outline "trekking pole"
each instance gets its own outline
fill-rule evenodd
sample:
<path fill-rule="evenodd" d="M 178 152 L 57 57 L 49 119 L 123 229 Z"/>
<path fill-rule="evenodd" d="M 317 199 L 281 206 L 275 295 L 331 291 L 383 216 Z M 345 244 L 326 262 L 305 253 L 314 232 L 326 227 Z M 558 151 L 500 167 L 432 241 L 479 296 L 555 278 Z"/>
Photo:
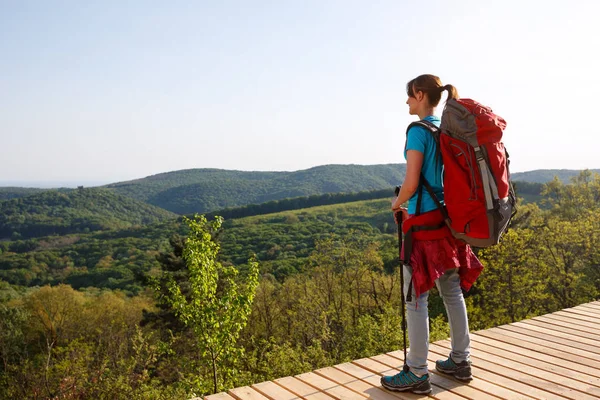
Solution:
<path fill-rule="evenodd" d="M 406 342 L 407 342 L 406 335 L 407 328 L 406 319 L 406 307 L 404 293 L 403 294 L 404 286 L 404 264 L 402 256 L 402 247 L 403 243 L 402 232 L 402 212 L 398 212 L 396 217 L 398 221 L 397 225 L 398 231 L 399 254 L 400 266 L 400 279 L 401 301 L 401 310 L 402 320 L 401 324 L 403 333 L 403 341 L 404 363 L 406 363 L 407 352 L 406 347 L 407 347 Z"/>
<path fill-rule="evenodd" d="M 404 365 L 406 365 L 406 360 L 407 354 L 406 347 L 406 333 L 407 329 L 406 318 L 406 307 L 404 295 L 403 291 L 404 289 L 404 263 L 402 255 L 403 237 L 402 227 L 403 219 L 403 214 L 401 211 L 396 213 L 397 228 L 398 234 L 399 253 L 400 269 L 400 280 L 401 302 L 401 310 L 402 320 L 401 324 L 403 333 L 403 343 L 404 361 Z M 399 194 L 400 188 L 399 186 L 395 188 L 395 193 L 397 197 Z"/>

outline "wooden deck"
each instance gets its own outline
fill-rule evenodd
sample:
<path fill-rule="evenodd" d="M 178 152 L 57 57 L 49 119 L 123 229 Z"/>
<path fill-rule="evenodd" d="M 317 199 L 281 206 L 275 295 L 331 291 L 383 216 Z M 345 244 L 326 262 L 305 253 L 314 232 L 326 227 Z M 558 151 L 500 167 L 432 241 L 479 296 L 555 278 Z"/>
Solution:
<path fill-rule="evenodd" d="M 436 398 L 441 400 L 462 399 L 570 399 L 577 400 L 600 399 L 600 300 L 524 321 L 472 333 L 472 368 L 474 379 L 466 384 L 435 372 L 435 360 L 447 357 L 450 350 L 450 343 L 447 339 L 430 344 L 429 366 L 433 392 L 428 396 L 387 391 L 379 386 L 380 376 L 396 373 L 402 365 L 403 354 L 401 350 L 379 355 L 321 369 L 291 377 L 287 377 L 229 390 L 228 392 L 207 396 L 204 400 L 284 400 L 379 399 L 384 400 Z"/>

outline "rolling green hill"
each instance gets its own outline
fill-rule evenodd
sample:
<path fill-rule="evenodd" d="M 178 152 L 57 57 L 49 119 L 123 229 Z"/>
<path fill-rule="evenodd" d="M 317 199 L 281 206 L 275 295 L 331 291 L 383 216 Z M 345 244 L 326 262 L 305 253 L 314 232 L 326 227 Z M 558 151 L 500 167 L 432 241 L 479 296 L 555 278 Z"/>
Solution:
<path fill-rule="evenodd" d="M 175 214 L 127 197 L 119 195 L 107 189 L 92 188 L 66 191 L 48 190 L 32 195 L 0 202 L 0 239 L 17 238 L 27 238 L 111 229 L 122 229 L 137 225 L 144 225 L 175 218 Z"/>
<path fill-rule="evenodd" d="M 132 181 L 111 184 L 106 186 L 119 193 L 180 214 L 203 213 L 229 207 L 260 203 L 294 197 L 307 196 L 317 194 L 366 191 L 371 190 L 392 188 L 400 183 L 404 176 L 405 164 L 365 165 L 327 165 L 294 172 L 252 172 L 209 169 L 198 169 L 170 172 Z"/>
<path fill-rule="evenodd" d="M 554 169 L 542 169 L 538 170 L 534 170 L 525 172 L 512 173 L 510 178 L 514 181 L 520 181 L 534 183 L 546 183 L 552 181 L 556 175 L 564 184 L 569 183 L 571 178 L 578 176 L 582 170 Z M 600 169 L 591 169 L 592 172 L 600 173 Z"/>

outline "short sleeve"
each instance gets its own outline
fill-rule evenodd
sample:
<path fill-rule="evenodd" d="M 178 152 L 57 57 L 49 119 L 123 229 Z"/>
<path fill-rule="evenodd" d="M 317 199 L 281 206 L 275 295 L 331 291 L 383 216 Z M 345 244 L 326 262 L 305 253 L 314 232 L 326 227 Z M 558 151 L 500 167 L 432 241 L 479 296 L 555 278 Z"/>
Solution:
<path fill-rule="evenodd" d="M 430 135 L 424 128 L 417 126 L 413 126 L 415 127 L 410 128 L 408 132 L 407 137 L 406 150 L 415 150 L 425 154 L 425 150 L 427 141 L 427 135 Z"/>

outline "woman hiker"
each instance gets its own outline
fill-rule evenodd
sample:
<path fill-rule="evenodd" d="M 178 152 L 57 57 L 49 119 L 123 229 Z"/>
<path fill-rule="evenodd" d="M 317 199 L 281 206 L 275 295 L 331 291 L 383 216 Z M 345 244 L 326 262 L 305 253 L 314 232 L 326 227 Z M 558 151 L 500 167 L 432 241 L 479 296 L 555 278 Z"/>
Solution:
<path fill-rule="evenodd" d="M 429 129 L 416 125 L 408 128 L 404 153 L 407 165 L 405 179 L 392 206 L 396 222 L 403 222 L 403 231 L 407 232 L 410 226 L 436 226 L 433 230 L 417 230 L 409 241 L 405 240 L 402 250 L 402 258 L 406 259 L 403 252 L 408 251 L 409 262 L 403 268 L 405 278 L 403 292 L 406 298 L 408 333 L 410 348 L 403 369 L 397 375 L 381 377 L 381 383 L 384 388 L 395 391 L 410 391 L 416 393 L 431 393 L 431 385 L 427 366 L 429 335 L 428 293 L 435 283 L 444 302 L 449 320 L 452 349 L 447 360 L 436 361 L 436 370 L 464 381 L 472 379 L 470 361 L 470 342 L 467 313 L 461 287 L 468 290 L 483 268 L 469 246 L 453 238 L 448 228 L 444 226 L 442 214 L 429 192 L 433 192 L 438 201 L 443 205 L 442 164 L 435 137 Z M 421 75 L 407 83 L 409 114 L 418 116 L 422 123 L 440 127 L 440 119 L 433 115 L 444 91 L 448 92 L 448 99 L 458 98 L 457 89 L 451 85 L 443 85 L 438 77 L 433 75 Z M 408 209 L 401 207 L 408 200 Z"/>

